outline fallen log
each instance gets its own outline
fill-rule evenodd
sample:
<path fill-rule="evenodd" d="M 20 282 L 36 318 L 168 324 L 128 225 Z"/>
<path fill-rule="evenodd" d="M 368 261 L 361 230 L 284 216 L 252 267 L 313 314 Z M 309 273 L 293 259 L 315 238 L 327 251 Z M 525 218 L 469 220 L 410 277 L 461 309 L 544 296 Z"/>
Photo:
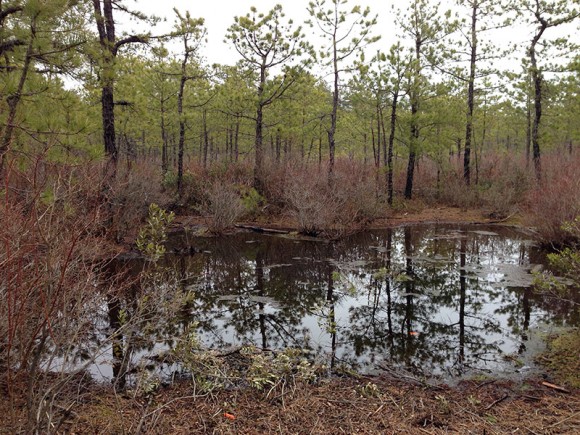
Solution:
<path fill-rule="evenodd" d="M 236 224 L 235 226 L 236 228 L 245 229 L 253 231 L 260 233 L 273 234 L 288 234 L 291 232 L 287 230 L 282 230 L 278 229 L 261 227 L 253 225 L 240 224 Z"/>

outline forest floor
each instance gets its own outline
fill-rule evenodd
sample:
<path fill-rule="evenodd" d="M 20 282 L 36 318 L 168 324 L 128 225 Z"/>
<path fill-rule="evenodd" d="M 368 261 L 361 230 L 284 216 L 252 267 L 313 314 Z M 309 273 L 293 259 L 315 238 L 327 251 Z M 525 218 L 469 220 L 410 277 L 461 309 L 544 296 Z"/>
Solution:
<path fill-rule="evenodd" d="M 561 391 L 542 385 L 543 379 L 531 379 L 519 383 L 497 380 L 465 381 L 454 387 L 443 385 L 432 386 L 392 377 L 368 377 L 331 378 L 312 384 L 298 384 L 271 392 L 255 390 L 249 387 L 203 395 L 194 395 L 192 383 L 180 382 L 161 388 L 147 399 L 143 397 L 135 398 L 129 391 L 123 394 L 115 394 L 110 386 L 93 385 L 85 389 L 70 391 L 79 398 L 77 404 L 62 420 L 58 433 L 81 434 L 192 434 L 196 433 L 237 434 L 281 433 L 288 434 L 352 434 L 356 433 L 407 434 L 502 434 L 511 433 L 534 434 L 580 434 L 580 390 Z M 1 415 L 18 418 L 5 399 L 0 399 Z M 5 423 L 0 423 L 0 433 L 14 433 L 9 424 L 10 419 L 3 419 Z M 68 402 L 64 401 L 59 409 L 64 410 Z M 62 416 L 56 414 L 55 422 Z"/>

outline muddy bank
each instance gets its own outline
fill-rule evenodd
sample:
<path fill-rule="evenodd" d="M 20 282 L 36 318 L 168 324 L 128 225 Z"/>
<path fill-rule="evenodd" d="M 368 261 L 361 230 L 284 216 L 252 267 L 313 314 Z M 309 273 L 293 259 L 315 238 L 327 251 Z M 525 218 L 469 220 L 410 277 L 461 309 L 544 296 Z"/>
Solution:
<path fill-rule="evenodd" d="M 491 218 L 483 210 L 475 209 L 465 209 L 454 207 L 442 207 L 433 208 L 413 207 L 403 210 L 391 212 L 387 215 L 379 217 L 367 225 L 364 229 L 375 230 L 393 228 L 405 225 L 428 224 L 432 223 L 443 224 L 497 224 L 513 226 L 522 226 L 521 217 L 514 215 L 500 220 Z M 282 232 L 298 232 L 298 226 L 296 222 L 284 215 L 275 216 L 261 216 L 253 220 L 244 220 L 237 223 L 236 227 L 230 229 L 229 232 L 234 232 L 240 229 L 254 229 L 258 231 L 262 230 L 266 232 L 270 230 L 275 233 Z M 171 232 L 177 232 L 187 228 L 203 232 L 208 226 L 209 217 L 186 215 L 177 215 L 171 227 Z M 348 234 L 362 229 L 353 229 L 343 231 Z M 131 243 L 130 236 L 125 242 Z"/>

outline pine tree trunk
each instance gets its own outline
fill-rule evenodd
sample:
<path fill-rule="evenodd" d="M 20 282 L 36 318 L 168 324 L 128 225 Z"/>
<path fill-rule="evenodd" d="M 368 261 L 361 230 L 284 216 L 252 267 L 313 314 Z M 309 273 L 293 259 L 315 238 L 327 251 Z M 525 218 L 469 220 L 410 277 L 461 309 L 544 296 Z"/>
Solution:
<path fill-rule="evenodd" d="M 391 106 L 390 129 L 389 141 L 388 145 L 387 156 L 387 175 L 386 173 L 387 181 L 387 200 L 389 205 L 392 206 L 393 202 L 393 151 L 395 135 L 396 119 L 396 115 L 398 100 L 398 90 L 393 94 L 393 98 Z"/>
<path fill-rule="evenodd" d="M 469 185 L 471 181 L 470 162 L 471 147 L 473 123 L 474 101 L 474 90 L 476 63 L 477 47 L 477 31 L 476 27 L 478 7 L 478 0 L 473 0 L 471 31 L 471 46 L 470 69 L 470 73 L 468 87 L 467 110 L 467 114 L 466 131 L 464 151 L 464 170 L 463 172 L 465 184 Z"/>

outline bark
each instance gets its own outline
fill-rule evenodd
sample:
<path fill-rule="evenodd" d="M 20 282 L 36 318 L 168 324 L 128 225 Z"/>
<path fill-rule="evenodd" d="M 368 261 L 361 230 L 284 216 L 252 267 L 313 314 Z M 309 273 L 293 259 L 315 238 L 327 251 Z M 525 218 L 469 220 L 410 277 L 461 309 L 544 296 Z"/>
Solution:
<path fill-rule="evenodd" d="M 477 47 L 477 31 L 476 27 L 477 23 L 477 14 L 479 5 L 477 0 L 474 0 L 472 6 L 471 39 L 470 68 L 470 72 L 468 86 L 467 109 L 467 113 L 466 132 L 464 150 L 464 180 L 467 185 L 471 183 L 470 163 L 471 146 L 473 125 L 474 99 L 474 90 L 476 63 Z"/>
<path fill-rule="evenodd" d="M 266 59 L 264 59 L 260 69 L 260 80 L 258 88 L 258 95 L 257 93 L 258 101 L 256 111 L 255 140 L 255 154 L 254 177 L 254 187 L 258 193 L 262 194 L 264 193 L 263 166 L 263 114 L 264 102 L 262 101 L 266 79 Z"/>
<path fill-rule="evenodd" d="M 333 97 L 332 101 L 331 124 L 328 131 L 329 153 L 329 161 L 328 172 L 329 182 L 332 182 L 334 169 L 335 157 L 335 136 L 337 121 L 337 117 L 339 97 L 339 82 L 338 57 L 336 35 L 336 29 L 333 35 L 333 77 L 334 75 L 333 84 Z"/>
<path fill-rule="evenodd" d="M 529 91 L 530 90 L 526 89 L 526 167 L 529 167 L 530 155 L 532 138 L 532 126 L 531 107 L 531 103 Z"/>
<path fill-rule="evenodd" d="M 386 176 L 387 178 L 387 200 L 389 205 L 392 206 L 393 202 L 393 151 L 395 135 L 397 105 L 398 103 L 398 91 L 397 89 L 393 95 L 391 106 L 390 127 L 390 131 L 388 147 L 387 154 L 387 164 L 386 162 L 387 172 Z"/>
<path fill-rule="evenodd" d="M 484 147 L 486 138 L 487 128 L 487 101 L 485 100 L 483 112 L 481 144 L 479 148 L 479 153 L 475 148 L 475 161 L 476 177 L 475 184 L 479 184 L 479 163 L 482 157 Z"/>
<path fill-rule="evenodd" d="M 178 154 L 178 166 L 177 189 L 179 196 L 181 196 L 183 192 L 183 162 L 185 138 L 185 121 L 183 117 L 183 100 L 186 81 L 187 81 L 186 70 L 189 54 L 186 39 L 185 42 L 185 52 L 181 67 L 181 74 L 180 85 L 177 98 L 177 108 L 179 120 L 179 131 Z"/>
<path fill-rule="evenodd" d="M 547 28 L 547 24 L 543 19 L 540 26 L 540 27 L 533 39 L 529 51 L 531 63 L 531 72 L 534 89 L 534 117 L 532 127 L 532 132 L 531 136 L 532 144 L 533 159 L 536 177 L 538 181 L 541 179 L 541 160 L 539 140 L 539 127 L 541 122 L 542 112 L 542 82 L 543 80 L 541 72 L 538 68 L 536 54 L 536 46 L 545 30 Z"/>
<path fill-rule="evenodd" d="M 420 65 L 420 57 L 422 41 L 418 36 L 415 41 L 415 50 L 416 62 L 414 82 L 410 97 L 411 103 L 411 126 L 410 131 L 409 154 L 407 169 L 406 183 L 404 195 L 406 199 L 411 199 L 412 195 L 416 154 L 416 148 L 419 138 L 419 129 L 417 117 L 419 112 L 419 92 L 418 88 L 419 76 L 421 70 Z"/>
<path fill-rule="evenodd" d="M 92 0 L 95 20 L 97 27 L 102 54 L 102 69 L 100 78 L 101 82 L 101 100 L 103 133 L 103 137 L 105 152 L 109 159 L 109 176 L 114 179 L 116 172 L 116 168 L 118 157 L 118 150 L 116 144 L 115 118 L 114 107 L 114 78 L 115 74 L 114 67 L 114 61 L 120 47 L 126 44 L 133 43 L 145 43 L 145 39 L 135 35 L 130 36 L 120 40 L 116 40 L 115 29 L 115 24 L 113 16 L 113 0 Z"/>
<path fill-rule="evenodd" d="M 114 104 L 114 59 L 116 54 L 115 37 L 115 26 L 113 16 L 113 6 L 111 0 L 103 0 L 102 9 L 100 0 L 93 0 L 94 12 L 99 36 L 99 40 L 103 53 L 101 77 L 101 101 L 103 132 L 103 136 L 105 152 L 115 168 L 118 157 L 116 142 Z"/>

